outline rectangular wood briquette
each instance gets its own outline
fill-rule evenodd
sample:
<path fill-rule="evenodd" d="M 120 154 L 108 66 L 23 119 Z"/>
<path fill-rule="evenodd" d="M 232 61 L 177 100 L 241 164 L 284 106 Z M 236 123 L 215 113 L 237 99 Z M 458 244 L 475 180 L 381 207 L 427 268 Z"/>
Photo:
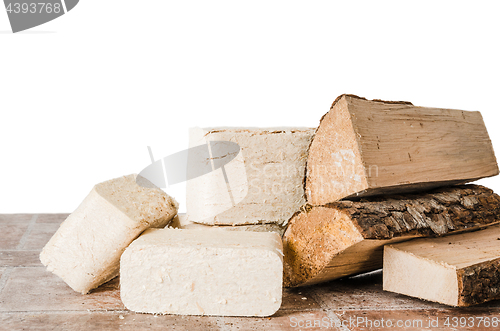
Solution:
<path fill-rule="evenodd" d="M 84 294 L 117 276 L 119 271 L 119 263 L 120 257 L 125 248 L 146 229 L 152 227 L 165 227 L 177 213 L 178 205 L 176 201 L 161 190 L 145 179 L 136 175 L 128 175 L 95 185 L 89 194 L 74 212 L 62 223 L 57 231 L 45 246 L 40 255 L 41 262 L 50 271 L 62 278 L 73 290 Z"/>
<path fill-rule="evenodd" d="M 280 308 L 282 297 L 282 245 L 281 238 L 277 233 L 270 232 L 225 231 L 218 229 L 188 230 L 167 228 L 165 229 L 150 229 L 146 231 L 126 249 L 121 258 L 120 277 L 120 292 L 123 303 L 130 310 L 143 313 L 191 315 L 239 316 L 270 316 Z"/>

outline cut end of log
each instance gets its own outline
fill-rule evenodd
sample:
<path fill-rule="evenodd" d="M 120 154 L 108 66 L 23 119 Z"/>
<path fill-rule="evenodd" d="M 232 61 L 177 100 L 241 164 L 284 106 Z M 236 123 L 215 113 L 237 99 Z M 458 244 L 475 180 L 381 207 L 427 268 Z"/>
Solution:
<path fill-rule="evenodd" d="M 348 214 L 341 210 L 332 209 L 327 207 L 317 207 L 311 210 L 299 213 L 294 216 L 283 238 L 284 260 L 284 287 L 291 287 L 299 285 L 306 282 L 317 275 L 328 263 L 332 258 L 343 250 L 363 240 L 363 237 L 356 227 L 349 220 Z"/>
<path fill-rule="evenodd" d="M 387 245 L 384 249 L 383 280 L 383 290 L 408 295 L 429 301 L 442 303 L 452 306 L 457 306 L 458 284 L 456 270 L 454 266 L 444 263 L 436 261 L 421 259 L 416 255 L 397 248 L 391 245 Z"/>
<path fill-rule="evenodd" d="M 355 192 L 360 192 L 368 189 L 368 184 L 361 154 L 359 149 L 358 142 L 349 111 L 349 101 L 353 97 L 349 95 L 343 95 L 339 100 L 335 102 L 330 111 L 323 117 L 310 145 L 306 167 L 305 192 L 308 203 L 312 205 L 319 205 L 338 200 Z"/>

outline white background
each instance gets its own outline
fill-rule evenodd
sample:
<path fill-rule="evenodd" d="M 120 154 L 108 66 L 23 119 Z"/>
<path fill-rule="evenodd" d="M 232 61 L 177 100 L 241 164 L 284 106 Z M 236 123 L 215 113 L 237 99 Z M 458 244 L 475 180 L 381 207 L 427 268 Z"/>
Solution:
<path fill-rule="evenodd" d="M 500 37 L 499 1 L 344 1 L 187 1 L 82 0 L 73 10 L 56 20 L 19 34 L 11 34 L 6 12 L 0 7 L 0 172 L 0 213 L 72 212 L 96 183 L 142 170 L 150 162 L 147 146 L 151 146 L 156 159 L 187 148 L 189 126 L 316 126 L 335 98 L 342 93 L 351 93 L 371 99 L 406 100 L 416 105 L 481 111 L 495 148 L 500 151 L 499 115 Z M 183 184 L 177 184 L 167 189 L 185 208 Z M 500 179 L 496 177 L 479 181 L 500 193 Z"/>

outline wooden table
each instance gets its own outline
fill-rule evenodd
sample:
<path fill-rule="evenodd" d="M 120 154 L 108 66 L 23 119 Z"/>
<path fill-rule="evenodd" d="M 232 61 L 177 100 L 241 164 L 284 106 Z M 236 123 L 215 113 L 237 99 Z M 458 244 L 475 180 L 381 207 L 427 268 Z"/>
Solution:
<path fill-rule="evenodd" d="M 59 278 L 46 270 L 41 264 L 38 257 L 40 251 L 68 214 L 2 214 L 0 218 L 1 235 L 0 240 L 0 330 L 184 330 L 385 330 L 496 330 L 500 328 L 500 300 L 470 308 L 453 308 L 383 291 L 381 271 L 310 287 L 284 290 L 282 308 L 273 316 L 268 318 L 239 318 L 137 314 L 126 309 L 120 301 L 118 277 L 87 295 L 82 295 L 73 291 Z M 465 321 L 465 328 L 459 325 Z M 449 325 L 444 325 L 448 319 Z M 498 325 L 494 327 L 497 319 Z"/>

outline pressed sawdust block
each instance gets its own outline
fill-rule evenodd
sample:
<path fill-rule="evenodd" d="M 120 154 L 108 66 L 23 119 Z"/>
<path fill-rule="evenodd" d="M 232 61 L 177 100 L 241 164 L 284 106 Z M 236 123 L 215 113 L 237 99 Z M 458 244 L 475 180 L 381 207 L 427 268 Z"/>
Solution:
<path fill-rule="evenodd" d="M 273 223 L 284 226 L 288 220 L 305 202 L 303 184 L 307 149 L 310 143 L 314 129 L 308 128 L 204 128 L 195 128 L 190 131 L 190 147 L 217 141 L 229 141 L 237 143 L 240 147 L 240 153 L 228 164 L 206 175 L 192 179 L 187 182 L 187 217 L 191 222 L 215 225 L 235 225 Z"/>
<path fill-rule="evenodd" d="M 281 238 L 277 233 L 261 232 L 230 232 L 218 229 L 188 230 L 166 228 L 168 229 L 151 229 L 146 231 L 126 249 L 121 258 L 120 281 L 120 290 L 122 301 L 127 308 L 135 312 L 165 314 L 236 316 L 269 316 L 275 313 L 281 305 L 282 291 L 282 245 Z"/>
<path fill-rule="evenodd" d="M 117 276 L 119 271 L 119 262 L 121 254 L 130 243 L 146 229 L 153 227 L 165 227 L 177 213 L 178 204 L 175 200 L 143 178 L 136 175 L 128 175 L 95 185 L 89 194 L 75 211 L 62 223 L 57 231 L 43 249 L 40 255 L 41 262 L 47 269 L 60 277 L 74 290 L 84 294 Z"/>

